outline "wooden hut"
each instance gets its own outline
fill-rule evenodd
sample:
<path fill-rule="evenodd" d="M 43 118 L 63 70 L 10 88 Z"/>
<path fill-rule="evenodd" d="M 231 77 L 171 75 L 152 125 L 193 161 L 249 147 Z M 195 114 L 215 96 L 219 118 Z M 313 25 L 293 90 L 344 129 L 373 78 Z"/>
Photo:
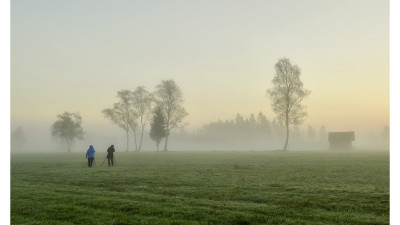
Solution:
<path fill-rule="evenodd" d="M 355 135 L 354 131 L 349 131 L 347 132 L 329 132 L 328 134 L 328 138 L 330 149 L 348 149 L 352 148 L 352 142 L 355 141 Z"/>

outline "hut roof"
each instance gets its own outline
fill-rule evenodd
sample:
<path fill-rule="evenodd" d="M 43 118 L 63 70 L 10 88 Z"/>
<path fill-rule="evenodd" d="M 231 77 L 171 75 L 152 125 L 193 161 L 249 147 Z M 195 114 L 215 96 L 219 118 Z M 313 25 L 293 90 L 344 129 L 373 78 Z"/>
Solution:
<path fill-rule="evenodd" d="M 329 132 L 328 134 L 328 138 L 329 142 L 336 141 L 355 141 L 355 135 L 354 131 L 348 131 L 346 132 Z"/>

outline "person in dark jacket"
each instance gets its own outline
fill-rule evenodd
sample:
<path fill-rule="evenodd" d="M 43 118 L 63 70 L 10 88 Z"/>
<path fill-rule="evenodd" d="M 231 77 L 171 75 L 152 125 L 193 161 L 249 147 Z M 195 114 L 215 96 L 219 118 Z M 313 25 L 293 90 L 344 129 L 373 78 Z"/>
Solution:
<path fill-rule="evenodd" d="M 115 152 L 114 145 L 111 145 L 107 150 L 107 154 L 108 164 L 110 167 L 110 163 L 111 161 L 111 165 L 114 166 L 114 157 L 113 153 Z"/>
<path fill-rule="evenodd" d="M 88 167 L 92 167 L 92 166 L 94 159 L 95 150 L 93 146 L 91 144 L 88 150 L 87 149 L 86 157 L 88 160 Z"/>

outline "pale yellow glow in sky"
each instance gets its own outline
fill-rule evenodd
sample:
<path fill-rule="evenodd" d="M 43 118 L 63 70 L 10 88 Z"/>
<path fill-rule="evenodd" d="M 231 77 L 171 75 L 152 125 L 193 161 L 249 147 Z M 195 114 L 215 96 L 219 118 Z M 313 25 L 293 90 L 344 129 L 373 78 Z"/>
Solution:
<path fill-rule="evenodd" d="M 384 125 L 389 125 L 389 2 L 380 0 L 324 1 L 261 1 L 173 2 L 89 1 L 15 1 L 11 2 L 11 122 L 13 126 L 39 122 L 49 126 L 62 111 L 80 112 L 87 127 L 100 124 L 111 125 L 101 114 L 101 110 L 111 106 L 116 100 L 115 95 L 119 89 L 133 89 L 143 84 L 150 92 L 163 79 L 174 79 L 182 89 L 186 100 L 184 105 L 189 114 L 186 120 L 193 129 L 211 121 L 233 119 L 237 112 L 245 116 L 263 111 L 271 121 L 274 116 L 266 92 L 274 75 L 274 65 L 279 58 L 286 57 L 302 69 L 301 77 L 306 88 L 312 91 L 310 97 L 303 102 L 307 105 L 308 116 L 304 124 L 318 128 L 324 124 L 329 130 L 381 130 Z"/>

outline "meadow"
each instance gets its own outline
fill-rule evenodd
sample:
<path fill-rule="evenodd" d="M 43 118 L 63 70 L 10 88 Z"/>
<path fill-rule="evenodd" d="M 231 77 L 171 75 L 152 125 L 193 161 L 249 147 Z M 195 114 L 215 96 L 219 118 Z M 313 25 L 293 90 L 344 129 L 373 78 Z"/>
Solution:
<path fill-rule="evenodd" d="M 11 154 L 11 224 L 18 224 L 389 224 L 389 151 L 366 151 L 356 150 L 335 152 L 325 150 L 319 151 L 223 152 L 168 152 L 116 153 L 116 166 L 109 168 L 106 161 L 101 167 L 106 152 L 97 151 L 96 164 L 91 168 L 87 167 L 85 153 L 19 154 Z"/>

